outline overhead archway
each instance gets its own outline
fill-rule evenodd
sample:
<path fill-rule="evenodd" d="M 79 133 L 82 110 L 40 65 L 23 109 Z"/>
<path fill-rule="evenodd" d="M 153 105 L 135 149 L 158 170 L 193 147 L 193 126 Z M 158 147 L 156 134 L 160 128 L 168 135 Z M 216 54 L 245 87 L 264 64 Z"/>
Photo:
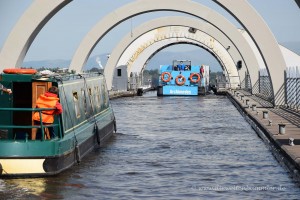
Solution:
<path fill-rule="evenodd" d="M 238 72 L 234 61 L 230 55 L 225 47 L 216 40 L 209 35 L 203 32 L 198 30 L 196 34 L 190 35 L 187 34 L 189 27 L 169 26 L 167 27 L 163 27 L 158 30 L 154 30 L 147 33 L 140 37 L 139 40 L 145 41 L 141 45 L 137 50 L 133 52 L 131 51 L 132 56 L 128 57 L 127 55 L 127 60 L 128 74 L 134 71 L 141 71 L 146 58 L 147 59 L 156 51 L 155 47 L 159 49 L 166 45 L 180 43 L 187 43 L 194 44 L 198 46 L 202 47 L 207 50 L 221 61 L 229 76 L 228 78 L 237 85 L 240 83 Z M 171 35 L 174 28 L 177 32 L 176 35 Z M 155 33 L 159 33 L 158 35 L 154 35 L 150 34 L 154 32 Z M 122 62 L 116 66 L 123 66 Z M 172 62 L 170 59 L 170 63 Z M 200 63 L 197 64 L 201 65 Z M 152 35 L 152 38 L 150 36 Z"/>
<path fill-rule="evenodd" d="M 4 68 L 19 68 L 22 64 L 26 54 L 29 48 L 37 35 L 47 22 L 61 9 L 66 5 L 72 1 L 70 0 L 57 0 L 45 1 L 35 0 L 25 12 L 16 24 L 6 40 L 2 49 L 0 53 L 0 68 L 1 72 Z"/>
<path fill-rule="evenodd" d="M 223 21 L 218 19 L 219 15 L 211 10 L 204 10 L 205 7 L 189 0 L 144 0 L 142 1 L 136 1 L 125 6 L 108 15 L 99 23 L 92 30 L 85 38 L 76 52 L 71 64 L 70 69 L 77 69 L 77 66 L 84 66 L 85 63 L 91 52 L 99 40 L 112 28 L 123 21 L 133 16 L 147 12 L 160 11 L 175 11 L 187 13 L 208 20 L 221 30 L 225 30 L 228 23 L 223 23 Z M 277 43 L 272 33 L 261 17 L 257 13 L 246 0 L 240 0 L 239 3 L 233 3 L 226 0 L 212 0 L 224 8 L 238 20 L 253 39 L 261 54 L 268 70 L 273 90 L 272 93 L 275 94 L 279 91 L 284 79 L 284 69 L 286 68 L 284 60 Z M 31 26 L 26 27 L 25 24 L 18 24 L 11 33 L 15 35 L 20 45 L 16 46 L 12 45 L 13 41 L 10 40 L 1 51 L 0 60 L 0 68 L 11 66 L 17 66 L 24 58 L 29 47 L 36 35 L 50 18 L 65 5 L 71 0 L 42 1 L 36 0 L 34 3 L 36 6 L 29 15 L 35 16 L 35 18 L 38 22 Z M 97 26 L 104 26 L 104 32 L 97 33 Z M 49 8 L 52 1 L 58 6 Z M 38 10 L 43 10 L 46 12 L 38 12 Z M 42 5 L 46 9 L 41 9 Z M 22 31 L 27 33 L 22 35 Z M 18 52 L 13 55 L 13 51 Z M 18 30 L 21 33 L 17 34 Z M 92 34 L 96 31 L 95 35 Z"/>
<path fill-rule="evenodd" d="M 147 12 L 160 11 L 174 11 L 187 13 L 206 20 L 221 30 L 225 30 L 229 27 L 233 25 L 216 12 L 200 4 L 187 0 L 166 0 L 162 1 L 158 0 L 145 0 L 141 1 L 136 1 L 116 10 L 101 20 L 86 36 L 77 50 L 70 65 L 70 69 L 81 70 L 78 66 L 84 66 L 88 57 L 100 39 L 102 39 L 107 32 L 123 21 L 133 16 Z M 285 63 L 276 41 L 273 35 L 263 20 L 246 0 L 242 0 L 237 4 L 233 4 L 223 0 L 213 0 L 233 14 L 249 33 L 255 42 L 262 56 L 270 75 L 271 84 L 273 89 L 272 93 L 275 94 L 279 91 L 284 81 L 283 75 L 285 67 Z M 260 31 L 265 30 L 262 38 Z M 253 21 L 257 22 L 253 26 Z M 272 54 L 275 50 L 276 54 Z M 273 55 L 277 55 L 276 59 Z M 241 6 L 241 10 L 238 10 Z"/>
<path fill-rule="evenodd" d="M 219 55 L 221 54 L 216 53 L 211 50 L 209 46 L 207 46 L 199 41 L 188 38 L 170 38 L 158 41 L 157 41 L 148 47 L 142 52 L 141 52 L 139 57 L 132 63 L 130 71 L 127 72 L 130 73 L 138 73 L 142 71 L 146 66 L 145 64 L 154 56 L 161 51 L 166 48 L 177 45 L 182 44 L 190 45 L 192 46 L 196 46 L 203 49 L 213 56 L 219 63 L 221 66 L 223 71 L 227 74 L 228 74 L 228 69 L 230 68 L 229 65 L 234 66 L 235 66 L 235 64 L 233 60 L 229 57 L 224 58 Z M 192 62 L 193 65 L 199 65 L 203 64 L 206 65 L 208 64 L 203 62 L 199 63 Z M 233 71 L 235 72 L 232 72 L 236 77 L 238 76 L 237 71 Z M 172 60 L 171 59 L 169 63 L 161 63 L 164 64 L 171 64 Z M 178 58 L 179 61 L 183 58 Z M 230 70 L 229 74 L 232 74 Z M 227 65 L 224 63 L 227 62 Z"/>
<path fill-rule="evenodd" d="M 160 52 L 163 49 L 168 47 L 172 45 L 183 44 L 188 44 L 197 46 L 204 49 L 212 55 L 220 64 L 222 68 L 226 75 L 226 77 L 231 88 L 238 88 L 240 84 L 240 82 L 239 77 L 236 69 L 235 71 L 229 70 L 236 66 L 234 62 L 228 54 L 223 55 L 219 52 L 215 53 L 217 52 L 212 51 L 210 47 L 196 40 L 191 39 L 187 38 L 168 38 L 170 39 L 161 40 L 154 43 L 144 50 L 136 60 L 132 64 L 131 71 L 128 72 L 129 75 L 132 71 L 134 73 L 138 73 L 142 72 L 145 67 L 146 63 L 156 54 Z M 204 64 L 206 63 L 195 63 L 192 65 L 199 65 Z M 164 64 L 171 64 L 169 63 L 161 63 Z"/>
<path fill-rule="evenodd" d="M 242 60 L 245 66 L 239 71 L 240 79 L 244 81 L 245 73 L 249 72 L 251 79 L 252 87 L 258 79 L 258 63 L 252 49 L 236 28 L 225 30 L 226 35 L 222 32 L 210 24 L 206 22 L 192 18 L 188 17 L 164 17 L 162 18 L 155 19 L 141 25 L 133 30 L 133 34 L 127 34 L 119 43 L 114 49 L 111 54 L 106 66 L 106 70 L 112 70 L 105 72 L 108 86 L 112 79 L 113 68 L 120 65 L 126 65 L 128 60 L 129 60 L 130 52 L 134 51 L 144 45 L 145 40 L 149 40 L 150 36 L 146 34 L 152 30 L 157 29 L 160 33 L 164 27 L 173 26 L 192 27 L 196 29 L 204 32 L 212 36 L 216 40 L 220 42 L 225 48 L 229 47 L 228 52 L 231 56 L 235 63 L 240 60 Z M 185 30 L 185 35 L 192 37 L 196 35 Z"/>

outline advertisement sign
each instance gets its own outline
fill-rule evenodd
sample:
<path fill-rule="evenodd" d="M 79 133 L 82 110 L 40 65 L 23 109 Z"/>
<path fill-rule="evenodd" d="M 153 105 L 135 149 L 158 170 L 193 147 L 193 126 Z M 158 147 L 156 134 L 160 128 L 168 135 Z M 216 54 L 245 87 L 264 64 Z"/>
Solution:
<path fill-rule="evenodd" d="M 165 85 L 167 86 L 163 86 L 163 95 L 198 95 L 198 87 L 194 86 L 196 87 L 186 86 L 169 86 Z"/>

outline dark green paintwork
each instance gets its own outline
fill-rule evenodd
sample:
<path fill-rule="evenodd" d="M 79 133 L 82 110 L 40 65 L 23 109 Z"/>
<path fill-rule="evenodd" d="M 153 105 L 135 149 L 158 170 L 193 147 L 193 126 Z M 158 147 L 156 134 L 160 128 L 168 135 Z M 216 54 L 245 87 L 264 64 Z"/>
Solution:
<path fill-rule="evenodd" d="M 10 130 L 7 138 L 0 138 L 0 158 L 32 158 L 55 157 L 61 156 L 69 153 L 74 150 L 76 143 L 80 144 L 92 137 L 94 137 L 94 130 L 95 122 L 97 122 L 99 129 L 105 127 L 113 121 L 114 121 L 114 115 L 109 103 L 107 90 L 104 77 L 96 75 L 90 78 L 73 79 L 72 76 L 66 78 L 61 81 L 54 78 L 47 78 L 35 75 L 5 74 L 1 74 L 0 83 L 9 88 L 12 82 L 22 82 L 45 81 L 53 82 L 53 85 L 57 85 L 60 90 L 59 98 L 64 110 L 60 118 L 56 116 L 54 125 L 56 126 L 55 130 L 57 137 L 50 140 L 35 140 L 33 141 L 25 137 L 21 139 L 15 139 Z M 0 130 L 6 126 L 13 127 L 12 120 L 12 112 L 8 111 L 0 111 L 0 116 L 5 116 L 0 118 Z M 4 94 L 0 96 L 0 108 L 9 108 L 13 105 L 11 102 L 11 96 Z M 79 100 L 80 117 L 76 117 L 75 110 L 75 104 L 73 100 L 73 93 L 77 91 L 82 96 Z M 84 103 L 84 91 L 86 92 L 86 100 Z M 92 91 L 90 95 L 87 94 L 90 89 Z M 30 108 L 17 108 L 25 110 Z M 99 92 L 96 92 L 98 86 Z M 62 132 L 59 134 L 59 129 Z"/>

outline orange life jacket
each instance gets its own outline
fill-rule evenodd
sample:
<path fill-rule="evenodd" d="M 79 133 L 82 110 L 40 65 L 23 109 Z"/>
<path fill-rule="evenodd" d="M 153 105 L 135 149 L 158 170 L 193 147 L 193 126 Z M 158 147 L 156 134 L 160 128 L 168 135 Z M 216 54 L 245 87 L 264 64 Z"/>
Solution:
<path fill-rule="evenodd" d="M 53 123 L 54 121 L 54 114 L 56 106 L 56 103 L 60 100 L 58 99 L 60 98 L 47 96 L 43 95 L 39 95 L 41 96 L 37 99 L 36 104 L 37 108 L 53 108 L 53 110 L 50 110 L 42 111 L 42 122 L 45 123 Z M 35 112 L 33 116 L 33 120 L 38 121 L 40 121 L 40 117 L 39 112 Z"/>

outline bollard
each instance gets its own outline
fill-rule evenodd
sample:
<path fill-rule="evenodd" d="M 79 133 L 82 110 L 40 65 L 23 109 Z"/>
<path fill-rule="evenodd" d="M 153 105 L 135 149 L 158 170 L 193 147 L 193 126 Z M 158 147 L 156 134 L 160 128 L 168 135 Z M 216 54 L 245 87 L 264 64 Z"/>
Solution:
<path fill-rule="evenodd" d="M 234 89 L 234 92 L 233 90 L 235 96 L 236 92 Z"/>
<path fill-rule="evenodd" d="M 249 103 L 249 99 L 244 100 L 246 101 L 246 105 L 250 104 Z"/>
<path fill-rule="evenodd" d="M 272 120 L 269 119 L 269 126 L 272 126 Z"/>
<path fill-rule="evenodd" d="M 240 99 L 243 100 L 244 95 L 242 95 L 241 94 Z"/>
<path fill-rule="evenodd" d="M 279 133 L 281 134 L 285 134 L 285 129 L 286 125 L 282 123 L 277 125 L 279 125 Z"/>
<path fill-rule="evenodd" d="M 263 113 L 263 119 L 268 119 L 268 111 L 262 111 Z"/>
<path fill-rule="evenodd" d="M 255 111 L 256 111 L 256 104 L 253 104 L 252 106 L 252 110 Z"/>
<path fill-rule="evenodd" d="M 294 146 L 296 144 L 293 143 L 294 139 L 295 138 L 289 138 L 289 144 L 290 146 Z"/>
<path fill-rule="evenodd" d="M 239 96 L 239 92 L 237 92 L 236 94 L 237 98 Z"/>

